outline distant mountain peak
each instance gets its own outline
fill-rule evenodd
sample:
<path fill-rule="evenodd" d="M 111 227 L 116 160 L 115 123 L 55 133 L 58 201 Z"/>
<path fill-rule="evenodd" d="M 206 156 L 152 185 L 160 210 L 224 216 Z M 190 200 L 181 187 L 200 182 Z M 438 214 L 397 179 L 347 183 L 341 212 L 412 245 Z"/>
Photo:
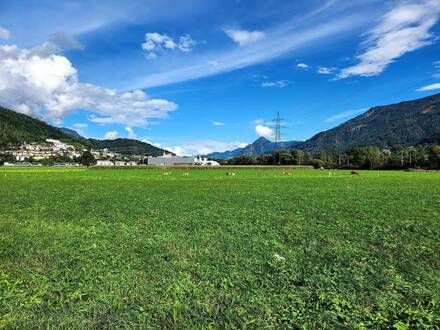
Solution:
<path fill-rule="evenodd" d="M 278 147 L 277 144 L 271 141 L 264 137 L 260 137 L 252 143 L 247 145 L 243 148 L 239 148 L 231 151 L 219 152 L 215 152 L 207 155 L 209 157 L 219 159 L 228 159 L 240 156 L 258 156 L 275 151 Z M 281 147 L 286 149 L 294 146 L 301 142 L 295 141 L 282 142 Z"/>
<path fill-rule="evenodd" d="M 255 144 L 263 142 L 272 142 L 266 138 L 262 136 L 260 137 L 255 141 L 251 144 Z"/>

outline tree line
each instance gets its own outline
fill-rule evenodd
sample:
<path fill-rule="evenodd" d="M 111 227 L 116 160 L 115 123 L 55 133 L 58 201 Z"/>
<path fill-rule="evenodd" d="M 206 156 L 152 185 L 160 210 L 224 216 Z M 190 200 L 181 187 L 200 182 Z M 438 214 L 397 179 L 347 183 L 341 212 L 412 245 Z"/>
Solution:
<path fill-rule="evenodd" d="M 225 161 L 221 161 L 222 164 L 231 165 L 308 165 L 317 168 L 376 169 L 405 169 L 409 168 L 440 169 L 440 145 L 421 145 L 410 147 L 404 147 L 399 144 L 390 149 L 380 149 L 373 146 L 352 148 L 343 153 L 335 154 L 321 150 L 313 153 L 297 149 L 276 151 L 270 154 L 265 154 L 257 157 L 249 156 L 241 156 Z"/>

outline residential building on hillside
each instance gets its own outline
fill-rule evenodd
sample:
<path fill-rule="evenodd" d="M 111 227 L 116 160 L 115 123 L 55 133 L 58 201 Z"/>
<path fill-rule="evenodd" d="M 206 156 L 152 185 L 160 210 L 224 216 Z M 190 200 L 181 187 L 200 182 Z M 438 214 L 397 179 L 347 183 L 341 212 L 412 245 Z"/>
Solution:
<path fill-rule="evenodd" d="M 76 150 L 74 146 L 63 143 L 58 140 L 50 139 L 46 139 L 46 143 L 24 143 L 17 149 L 6 150 L 5 154 L 14 156 L 17 161 L 23 161 L 31 158 L 38 161 L 39 160 L 47 159 L 53 157 L 65 156 L 71 159 L 82 156 L 80 152 Z"/>

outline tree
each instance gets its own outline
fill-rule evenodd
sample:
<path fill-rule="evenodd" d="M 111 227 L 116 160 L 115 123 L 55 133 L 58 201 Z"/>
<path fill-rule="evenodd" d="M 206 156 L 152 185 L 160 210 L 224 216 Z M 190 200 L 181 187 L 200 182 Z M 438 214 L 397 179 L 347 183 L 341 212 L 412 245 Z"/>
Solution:
<path fill-rule="evenodd" d="M 306 160 L 305 158 L 305 154 L 303 150 L 295 149 L 291 151 L 292 156 L 294 159 L 294 163 L 297 165 L 304 165 Z"/>
<path fill-rule="evenodd" d="M 369 163 L 369 168 L 372 169 L 379 166 L 380 165 L 379 163 L 381 158 L 381 154 L 379 149 L 376 147 L 368 147 L 364 148 L 364 150 L 365 153 Z"/>
<path fill-rule="evenodd" d="M 431 146 L 431 147 L 429 151 L 429 160 L 431 168 L 440 169 L 440 146 L 438 145 Z"/>
<path fill-rule="evenodd" d="M 79 161 L 80 164 L 88 167 L 96 164 L 96 161 L 94 157 L 90 151 L 84 151 L 79 159 L 76 160 Z"/>

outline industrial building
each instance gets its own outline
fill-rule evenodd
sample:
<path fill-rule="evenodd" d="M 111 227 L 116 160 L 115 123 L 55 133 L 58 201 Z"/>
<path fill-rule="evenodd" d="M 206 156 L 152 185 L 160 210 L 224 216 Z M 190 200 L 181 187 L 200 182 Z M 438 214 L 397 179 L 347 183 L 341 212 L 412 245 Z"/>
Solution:
<path fill-rule="evenodd" d="M 165 154 L 165 153 L 161 156 L 156 157 L 152 156 L 148 156 L 146 159 L 148 165 L 163 166 L 218 166 L 219 164 L 218 162 L 210 160 L 208 158 L 200 156 L 194 157 L 183 157 L 170 154 Z"/>
<path fill-rule="evenodd" d="M 179 165 L 184 166 L 190 166 L 194 165 L 194 158 L 192 157 L 182 157 L 164 153 L 164 155 L 155 157 L 156 156 L 148 156 L 147 159 L 147 165 L 166 166 L 175 166 Z"/>

